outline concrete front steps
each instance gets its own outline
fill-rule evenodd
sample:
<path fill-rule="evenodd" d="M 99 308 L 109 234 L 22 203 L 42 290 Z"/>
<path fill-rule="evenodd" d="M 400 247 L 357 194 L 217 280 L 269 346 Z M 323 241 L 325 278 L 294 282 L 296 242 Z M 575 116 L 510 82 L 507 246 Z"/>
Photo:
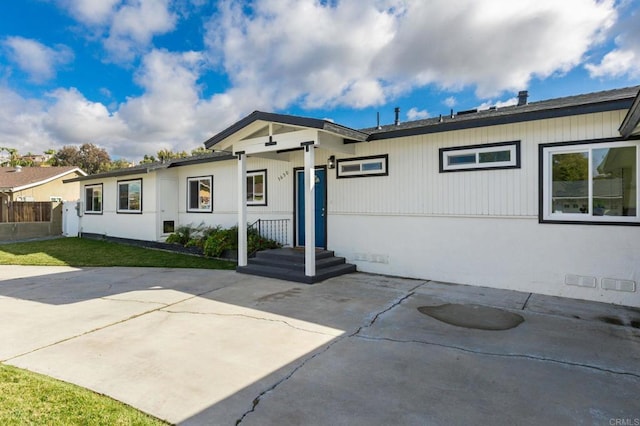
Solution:
<path fill-rule="evenodd" d="M 305 275 L 305 255 L 304 248 L 282 248 L 267 250 L 257 252 L 255 257 L 249 259 L 247 266 L 237 267 L 236 271 L 242 273 L 310 284 L 322 281 L 329 278 L 357 271 L 355 265 L 346 263 L 344 257 L 335 257 L 333 251 L 318 249 L 316 251 L 316 276 L 310 277 Z"/>

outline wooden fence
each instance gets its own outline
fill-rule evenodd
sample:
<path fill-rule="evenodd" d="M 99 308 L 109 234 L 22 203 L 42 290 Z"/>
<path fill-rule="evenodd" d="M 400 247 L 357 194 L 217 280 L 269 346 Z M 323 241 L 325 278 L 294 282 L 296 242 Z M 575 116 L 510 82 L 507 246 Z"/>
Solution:
<path fill-rule="evenodd" d="M 37 222 L 50 222 L 52 218 L 52 202 L 40 202 L 12 201 L 14 202 L 9 202 L 5 205 L 0 206 L 0 223 L 14 223 Z"/>

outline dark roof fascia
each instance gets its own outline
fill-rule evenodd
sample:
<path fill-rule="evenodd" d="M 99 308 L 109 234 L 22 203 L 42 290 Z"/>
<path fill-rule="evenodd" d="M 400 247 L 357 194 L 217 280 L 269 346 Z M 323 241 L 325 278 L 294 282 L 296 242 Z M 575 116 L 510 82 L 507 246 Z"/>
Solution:
<path fill-rule="evenodd" d="M 161 169 L 213 162 L 229 160 L 237 157 L 231 154 L 212 153 L 203 155 L 178 159 L 175 159 L 165 163 L 151 163 L 144 167 L 139 166 L 130 168 L 125 168 L 103 173 L 86 176 L 63 181 L 65 183 L 113 177 L 125 176 L 139 174 L 147 174 Z"/>
<path fill-rule="evenodd" d="M 113 177 L 125 176 L 139 174 L 147 174 L 161 168 L 167 168 L 170 164 L 160 164 L 156 166 L 139 167 L 125 168 L 107 172 L 90 175 L 85 176 L 67 180 L 64 180 L 63 183 L 69 183 L 90 180 Z"/>
<path fill-rule="evenodd" d="M 259 111 L 255 111 L 204 142 L 205 147 L 209 149 L 218 143 L 249 125 L 256 121 L 276 122 L 277 123 L 324 130 L 339 134 L 352 139 L 365 140 L 369 134 L 324 120 L 306 117 L 272 113 Z"/>
<path fill-rule="evenodd" d="M 185 159 L 174 160 L 169 164 L 169 168 L 185 166 L 197 164 L 210 163 L 212 162 L 225 161 L 233 159 L 237 159 L 237 157 L 230 153 L 215 153 L 220 155 L 211 156 L 207 155 L 191 157 L 183 158 Z"/>
<path fill-rule="evenodd" d="M 634 100 L 632 105 L 626 115 L 619 129 L 620 134 L 625 138 L 629 138 L 635 129 L 640 123 L 640 89 Z"/>
<path fill-rule="evenodd" d="M 565 107 L 521 112 L 515 111 L 511 114 L 505 114 L 501 115 L 472 118 L 466 115 L 464 119 L 454 119 L 441 123 L 429 124 L 424 126 L 386 131 L 371 134 L 368 141 L 378 140 L 443 132 L 523 122 L 545 119 L 557 118 L 585 114 L 626 109 L 630 107 L 632 103 L 631 99 L 627 98 L 590 104 L 576 105 Z"/>

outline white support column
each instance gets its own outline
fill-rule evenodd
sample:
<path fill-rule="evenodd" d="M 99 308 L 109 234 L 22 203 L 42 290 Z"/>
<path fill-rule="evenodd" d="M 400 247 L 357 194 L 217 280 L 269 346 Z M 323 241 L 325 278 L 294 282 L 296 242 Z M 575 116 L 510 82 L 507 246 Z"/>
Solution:
<path fill-rule="evenodd" d="M 246 156 L 243 151 L 242 153 L 236 153 L 238 156 L 238 266 L 247 266 L 247 205 L 246 201 L 247 195 L 246 170 Z"/>
<path fill-rule="evenodd" d="M 305 275 L 312 277 L 316 275 L 315 231 L 315 158 L 313 145 L 305 145 L 304 162 L 305 203 Z"/>

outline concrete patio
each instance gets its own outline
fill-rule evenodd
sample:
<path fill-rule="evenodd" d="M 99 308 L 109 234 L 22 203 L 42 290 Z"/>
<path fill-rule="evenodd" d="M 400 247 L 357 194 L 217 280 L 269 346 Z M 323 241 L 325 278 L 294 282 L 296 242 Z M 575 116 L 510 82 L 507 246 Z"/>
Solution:
<path fill-rule="evenodd" d="M 635 309 L 533 294 L 355 273 L 310 286 L 224 271 L 129 268 L 89 268 L 0 266 L 0 361 L 68 381 L 108 395 L 172 423 L 212 425 L 318 425 L 531 424 L 637 424 L 640 420 L 640 312 Z M 524 322 L 507 330 L 483 330 L 452 325 L 421 313 L 418 309 L 446 304 L 475 305 L 498 308 L 522 316 Z"/>

